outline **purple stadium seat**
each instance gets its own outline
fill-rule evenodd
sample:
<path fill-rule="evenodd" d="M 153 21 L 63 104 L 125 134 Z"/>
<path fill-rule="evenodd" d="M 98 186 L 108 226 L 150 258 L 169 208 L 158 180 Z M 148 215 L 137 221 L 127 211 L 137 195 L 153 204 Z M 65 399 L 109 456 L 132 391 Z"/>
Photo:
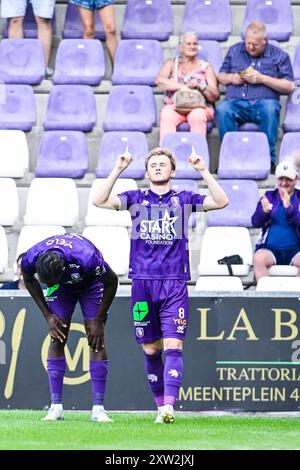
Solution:
<path fill-rule="evenodd" d="M 189 179 L 172 179 L 171 182 L 171 187 L 176 191 L 192 191 L 197 193 L 199 192 L 198 185 L 197 181 Z"/>
<path fill-rule="evenodd" d="M 67 7 L 64 25 L 62 33 L 62 37 L 66 39 L 79 39 L 83 37 L 82 23 L 81 22 L 79 12 L 77 6 L 69 3 Z M 96 10 L 94 14 L 95 24 L 95 39 L 105 40 L 105 35 L 102 24 L 100 20 L 99 14 Z"/>
<path fill-rule="evenodd" d="M 121 39 L 136 39 L 140 38 L 147 39 L 156 39 L 162 41 L 167 41 L 173 32 L 173 12 L 170 0 L 128 0 L 127 2 L 121 34 Z"/>
<path fill-rule="evenodd" d="M 280 41 L 288 41 L 293 31 L 293 14 L 290 0 L 248 0 L 245 13 L 243 25 L 243 35 L 248 24 L 253 21 L 261 21 L 266 25 L 269 39 L 274 39 Z"/>
<path fill-rule="evenodd" d="M 296 46 L 294 55 L 293 68 L 294 72 L 294 76 L 295 80 L 300 80 L 300 41 Z"/>
<path fill-rule="evenodd" d="M 292 157 L 294 153 L 300 149 L 300 132 L 291 132 L 284 134 L 281 144 L 279 156 L 279 161 L 286 160 Z"/>
<path fill-rule="evenodd" d="M 0 90 L 0 129 L 8 129 L 15 130 L 30 131 L 36 120 L 36 102 L 32 87 L 29 85 L 1 85 Z"/>
<path fill-rule="evenodd" d="M 91 131 L 96 121 L 96 103 L 92 88 L 87 85 L 54 85 L 49 95 L 46 118 L 44 125 L 44 130 L 57 130 L 61 129 L 68 130 L 80 130 L 86 132 Z"/>
<path fill-rule="evenodd" d="M 55 67 L 55 72 L 53 78 L 53 82 L 56 84 L 72 84 L 99 85 L 105 74 L 105 65 L 104 54 L 102 44 L 98 39 L 64 39 L 61 40 L 57 51 Z"/>
<path fill-rule="evenodd" d="M 45 58 L 43 48 L 41 42 L 37 39 L 3 39 L 0 43 L 0 79 L 6 83 L 17 84 L 23 84 L 36 85 L 40 83 L 45 76 Z"/>
<path fill-rule="evenodd" d="M 194 146 L 196 152 L 204 157 L 205 164 L 209 167 L 209 152 L 206 137 L 199 133 L 193 133 L 190 132 L 186 133 L 170 133 L 165 135 L 161 146 L 172 150 L 177 161 L 176 168 L 176 177 L 179 178 L 201 179 L 200 173 L 193 169 L 187 160 L 192 151 L 192 146 Z"/>
<path fill-rule="evenodd" d="M 207 220 L 207 226 L 231 226 L 252 227 L 251 218 L 255 210 L 258 201 L 260 197 L 258 187 L 256 182 L 251 180 L 218 180 L 218 182 L 224 190 L 229 199 L 229 205 L 221 211 L 212 211 L 208 213 Z"/>
<path fill-rule="evenodd" d="M 35 175 L 38 177 L 55 177 L 78 178 L 82 178 L 88 169 L 88 151 L 87 142 L 83 133 L 79 131 L 50 131 L 43 134 L 40 144 L 38 160 Z"/>
<path fill-rule="evenodd" d="M 115 59 L 114 70 L 112 77 L 112 83 L 115 85 L 129 84 L 138 85 L 155 85 L 155 79 L 163 63 L 163 55 L 160 43 L 156 40 L 146 40 L 140 39 L 138 40 L 121 40 L 118 46 Z"/>
<path fill-rule="evenodd" d="M 248 132 L 258 132 L 259 130 L 259 126 L 258 124 L 249 122 L 250 123 L 245 123 L 239 126 L 239 131 Z"/>
<path fill-rule="evenodd" d="M 32 39 L 37 38 L 37 26 L 32 7 L 31 3 L 27 0 L 27 8 L 25 13 L 24 22 L 24 38 L 27 38 Z M 52 25 L 53 34 L 56 34 L 56 20 L 55 11 L 53 17 L 51 21 Z M 8 37 L 8 22 L 7 20 L 4 24 L 3 33 L 3 37 L 6 38 Z"/>
<path fill-rule="evenodd" d="M 220 45 L 217 41 L 211 40 L 201 40 L 199 44 L 199 51 L 198 56 L 202 59 L 210 63 L 214 69 L 215 73 L 218 73 L 223 61 L 222 52 Z"/>
<path fill-rule="evenodd" d="M 188 123 L 186 122 L 184 122 L 177 127 L 177 132 L 188 132 L 190 131 L 190 127 Z M 207 132 L 210 133 L 212 131 L 214 124 L 212 121 L 208 121 L 210 122 L 207 122 Z"/>
<path fill-rule="evenodd" d="M 114 167 L 117 156 L 123 153 L 128 145 L 128 150 L 133 156 L 133 161 L 130 165 L 121 175 L 121 177 L 128 178 L 143 178 L 145 173 L 145 168 L 144 161 L 148 151 L 148 143 L 145 134 L 141 132 L 120 132 L 110 132 L 104 133 L 99 150 L 99 158 L 98 165 L 95 172 L 97 178 L 106 178 Z"/>
<path fill-rule="evenodd" d="M 300 101 L 300 87 L 298 87 L 297 90 L 292 93 L 289 97 L 287 102 L 286 113 L 283 125 L 285 132 L 300 132 L 300 105 L 299 107 Z"/>
<path fill-rule="evenodd" d="M 116 131 L 121 130 L 134 131 L 151 132 L 153 127 L 156 123 L 156 105 L 153 93 L 151 87 L 147 86 L 131 85 L 120 85 L 118 86 L 114 86 L 110 92 L 103 127 L 104 131 Z"/>
<path fill-rule="evenodd" d="M 184 12 L 182 28 L 182 32 L 195 31 L 200 39 L 204 39 L 222 41 L 226 41 L 231 33 L 232 27 L 232 18 L 229 0 L 186 0 L 186 4 Z"/>
<path fill-rule="evenodd" d="M 268 141 L 266 135 L 261 132 L 227 132 L 223 139 L 220 151 L 218 174 L 219 178 L 224 178 L 228 179 L 232 178 L 255 179 L 263 179 L 268 177 L 270 169 L 270 153 Z"/>

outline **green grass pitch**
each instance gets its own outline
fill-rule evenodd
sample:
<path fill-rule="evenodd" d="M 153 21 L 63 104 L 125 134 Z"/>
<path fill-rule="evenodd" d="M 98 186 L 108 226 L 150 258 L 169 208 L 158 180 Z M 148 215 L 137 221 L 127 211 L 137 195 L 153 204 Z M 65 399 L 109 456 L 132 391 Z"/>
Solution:
<path fill-rule="evenodd" d="M 65 412 L 65 421 L 51 422 L 40 421 L 46 412 L 39 411 L 1 410 L 0 415 L 0 450 L 24 450 L 49 449 L 66 450 L 70 449 L 91 450 L 103 449 L 108 450 L 192 450 L 235 449 L 300 449 L 300 418 L 281 418 L 249 416 L 224 416 L 214 417 L 178 414 L 175 423 L 170 425 L 163 424 L 159 425 L 154 424 L 155 413 L 109 413 L 115 422 L 102 424 L 90 421 L 90 412 Z"/>

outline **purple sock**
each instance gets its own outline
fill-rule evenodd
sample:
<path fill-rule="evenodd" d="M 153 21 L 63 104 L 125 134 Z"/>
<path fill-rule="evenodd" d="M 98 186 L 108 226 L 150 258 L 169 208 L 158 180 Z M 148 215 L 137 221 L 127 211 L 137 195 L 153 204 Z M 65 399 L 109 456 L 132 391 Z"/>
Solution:
<path fill-rule="evenodd" d="M 63 380 L 66 368 L 66 361 L 64 355 L 63 357 L 53 358 L 47 358 L 47 368 L 49 380 L 50 389 L 51 397 L 51 402 L 54 404 L 62 404 Z"/>
<path fill-rule="evenodd" d="M 96 361 L 98 360 L 90 360 L 90 371 L 92 386 L 93 401 L 93 405 L 103 405 L 108 371 L 108 360 Z"/>
<path fill-rule="evenodd" d="M 165 362 L 164 371 L 164 404 L 174 405 L 178 397 L 179 391 L 181 385 L 183 370 L 183 354 L 182 350 L 176 349 L 168 349 L 164 351 Z"/>
<path fill-rule="evenodd" d="M 149 384 L 157 406 L 162 406 L 164 403 L 164 376 L 163 378 L 164 367 L 162 359 L 162 351 L 159 351 L 152 355 L 146 354 L 144 351 L 145 361 L 145 367 L 147 374 Z"/>

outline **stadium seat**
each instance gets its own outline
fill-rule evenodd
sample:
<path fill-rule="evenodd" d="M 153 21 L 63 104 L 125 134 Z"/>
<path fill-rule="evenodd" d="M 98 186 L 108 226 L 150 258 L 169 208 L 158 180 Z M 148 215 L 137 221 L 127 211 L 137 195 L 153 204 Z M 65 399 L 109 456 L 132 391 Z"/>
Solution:
<path fill-rule="evenodd" d="M 55 85 L 50 92 L 48 100 L 46 119 L 44 125 L 44 130 L 57 130 L 61 129 L 68 130 L 78 130 L 88 132 L 92 130 L 96 120 L 96 103 L 93 89 L 87 85 Z"/>
<path fill-rule="evenodd" d="M 39 85 L 45 76 L 45 58 L 43 48 L 41 42 L 37 39 L 3 39 L 0 43 L 0 81 L 11 84 L 22 84 Z"/>
<path fill-rule="evenodd" d="M 281 292 L 279 291 L 288 292 L 295 292 L 299 293 L 300 287 L 300 277 L 263 277 L 258 280 L 257 284 L 256 291 L 273 292 Z"/>
<path fill-rule="evenodd" d="M 295 48 L 293 64 L 294 76 L 295 80 L 300 80 L 300 41 L 296 46 Z"/>
<path fill-rule="evenodd" d="M 87 226 L 91 225 L 98 226 L 116 226 L 131 227 L 131 219 L 130 215 L 128 211 L 118 211 L 106 209 L 98 208 L 92 204 L 92 199 L 95 192 L 103 182 L 103 179 L 96 179 L 93 183 L 90 191 L 88 203 L 87 214 L 85 219 L 85 223 Z M 118 179 L 115 184 L 112 190 L 112 194 L 118 194 L 125 191 L 137 189 L 137 184 L 135 180 L 131 179 L 127 179 Z"/>
<path fill-rule="evenodd" d="M 58 235 L 63 234 L 66 232 L 65 228 L 61 226 L 51 225 L 30 225 L 26 226 L 23 226 L 20 232 L 17 245 L 16 256 L 17 257 L 29 249 L 34 245 L 47 238 L 53 235 Z"/>
<path fill-rule="evenodd" d="M 210 63 L 214 69 L 215 73 L 218 73 L 223 61 L 222 52 L 220 45 L 217 41 L 211 40 L 201 40 L 198 47 L 199 51 L 198 56 L 203 60 Z"/>
<path fill-rule="evenodd" d="M 186 0 L 186 4 L 184 12 L 182 28 L 182 32 L 195 31 L 200 39 L 205 39 L 221 41 L 226 41 L 231 33 L 232 27 L 232 18 L 229 0 Z"/>
<path fill-rule="evenodd" d="M 128 232 L 125 227 L 117 227 L 113 226 L 97 227 L 86 227 L 83 232 L 83 236 L 87 238 L 98 247 L 104 258 L 116 274 L 120 276 L 128 274 L 130 245 L 130 240 Z"/>
<path fill-rule="evenodd" d="M 197 279 L 195 291 L 215 291 L 224 292 L 239 291 L 243 291 L 243 286 L 242 282 L 240 278 L 235 276 L 202 276 Z"/>
<path fill-rule="evenodd" d="M 8 244 L 6 234 L 4 229 L 1 225 L 0 228 L 0 273 L 3 273 L 8 265 L 9 252 L 8 251 Z"/>
<path fill-rule="evenodd" d="M 82 23 L 81 22 L 79 12 L 77 6 L 69 3 L 67 6 L 64 24 L 62 33 L 62 37 L 66 39 L 79 39 L 83 37 Z M 95 30 L 95 39 L 101 40 L 105 40 L 105 35 L 98 11 L 94 10 Z"/>
<path fill-rule="evenodd" d="M 156 40 L 120 40 L 116 53 L 114 65 L 114 71 L 112 77 L 112 83 L 115 85 L 155 85 L 155 79 L 163 63 L 163 55 L 160 43 Z"/>
<path fill-rule="evenodd" d="M 88 169 L 88 148 L 85 136 L 81 131 L 50 131 L 43 134 L 40 144 L 38 159 L 35 174 L 38 177 L 54 177 L 77 178 L 82 178 Z"/>
<path fill-rule="evenodd" d="M 15 130 L 30 131 L 35 123 L 36 119 L 36 102 L 32 87 L 28 85 L 5 84 L 0 86 L 0 129 L 8 129 Z"/>
<path fill-rule="evenodd" d="M 30 185 L 27 199 L 26 210 L 24 217 L 24 225 L 52 225 L 73 226 L 77 220 L 79 211 L 78 195 L 75 182 L 71 179 L 65 178 L 34 178 Z"/>
<path fill-rule="evenodd" d="M 26 136 L 23 131 L 17 130 L 0 130 L 0 177 L 22 178 L 28 169 L 29 163 L 29 154 Z"/>
<path fill-rule="evenodd" d="M 121 39 L 156 39 L 160 41 L 167 41 L 173 32 L 173 14 L 171 2 L 170 0 L 127 0 L 123 24 L 121 32 Z"/>
<path fill-rule="evenodd" d="M 172 150 L 175 156 L 176 162 L 176 177 L 178 178 L 201 179 L 202 177 L 187 161 L 192 151 L 192 146 L 194 146 L 196 152 L 204 157 L 205 164 L 209 167 L 209 152 L 206 137 L 199 133 L 194 133 L 188 132 L 186 133 L 182 132 L 180 133 L 170 133 L 165 135 L 162 142 L 162 147 L 167 148 Z"/>
<path fill-rule="evenodd" d="M 200 192 L 199 191 L 199 190 L 197 182 L 198 181 L 186 179 L 172 179 L 171 182 L 171 188 L 175 190 L 176 191 L 192 191 L 196 193 Z"/>
<path fill-rule="evenodd" d="M 218 174 L 219 178 L 263 179 L 268 177 L 270 169 L 270 153 L 268 141 L 266 135 L 261 132 L 227 132 L 223 139 L 220 151 Z"/>
<path fill-rule="evenodd" d="M 121 155 L 125 150 L 128 145 L 128 151 L 133 155 L 133 161 L 130 165 L 120 176 L 122 178 L 143 178 L 145 173 L 145 165 L 144 163 L 145 157 L 148 153 L 148 143 L 145 134 L 141 132 L 132 132 L 121 131 L 117 132 L 110 132 L 104 133 L 99 150 L 99 156 L 98 165 L 95 172 L 97 178 L 106 178 L 114 167 L 118 155 Z"/>
<path fill-rule="evenodd" d="M 279 156 L 279 161 L 285 160 L 291 158 L 296 151 L 299 151 L 300 147 L 300 132 L 289 132 L 285 134 L 284 133 L 283 138 L 281 144 Z"/>
<path fill-rule="evenodd" d="M 207 212 L 207 226 L 229 226 L 252 227 L 251 218 L 255 210 L 257 203 L 260 198 L 258 187 L 256 182 L 251 180 L 218 180 L 218 182 L 224 190 L 229 199 L 229 204 L 225 209 Z"/>
<path fill-rule="evenodd" d="M 248 229 L 244 227 L 208 227 L 205 231 L 202 241 L 200 255 L 200 259 L 198 267 L 198 274 L 201 276 L 208 276 L 212 275 L 219 276 L 228 276 L 229 274 L 228 268 L 226 264 L 218 264 L 218 260 L 231 255 L 239 254 L 243 260 L 243 264 L 232 265 L 233 276 L 246 276 L 249 274 L 253 255 L 251 240 Z"/>
<path fill-rule="evenodd" d="M 286 115 L 283 123 L 283 127 L 286 132 L 300 132 L 300 105 L 299 107 L 300 99 L 300 87 L 298 87 L 296 91 L 295 91 L 288 97 L 286 109 Z"/>
<path fill-rule="evenodd" d="M 13 178 L 0 178 L 0 226 L 13 226 L 18 219 L 19 211 L 19 201 L 16 183 Z"/>
<path fill-rule="evenodd" d="M 99 85 L 105 74 L 105 64 L 103 47 L 101 42 L 96 39 L 65 39 L 60 41 L 57 52 L 53 80 L 54 84 L 71 84 L 94 85 Z"/>
<path fill-rule="evenodd" d="M 26 10 L 23 24 L 24 34 L 24 38 L 29 39 L 33 39 L 37 38 L 37 24 L 34 16 L 32 7 L 31 3 L 27 0 L 27 6 Z M 54 14 L 51 20 L 52 30 L 52 31 L 55 36 L 56 32 L 56 17 L 55 12 L 54 10 Z M 5 22 L 4 23 L 3 33 L 3 38 L 7 38 L 8 36 L 8 21 L 7 21 Z"/>
<path fill-rule="evenodd" d="M 188 123 L 189 122 L 183 122 L 177 127 L 176 131 L 179 132 L 190 132 L 190 127 Z M 207 124 L 207 133 L 210 133 L 212 130 L 214 126 L 214 123 L 212 121 L 208 121 Z"/>
<path fill-rule="evenodd" d="M 151 132 L 153 127 L 156 123 L 156 105 L 153 93 L 150 86 L 130 85 L 119 85 L 113 87 L 109 95 L 107 107 L 103 127 L 104 131 L 134 131 Z"/>
<path fill-rule="evenodd" d="M 259 132 L 259 125 L 255 123 L 249 122 L 247 123 L 245 123 L 239 126 L 238 130 L 240 131 L 247 132 Z"/>
<path fill-rule="evenodd" d="M 247 0 L 247 4 L 243 24 L 243 38 L 247 25 L 253 21 L 258 21 L 262 22 L 267 26 L 268 39 L 274 39 L 278 41 L 288 41 L 293 31 L 293 14 L 290 0 Z"/>
<path fill-rule="evenodd" d="M 298 271 L 298 269 L 296 266 L 288 265 L 274 265 L 268 269 L 268 272 L 270 276 L 296 276 Z"/>

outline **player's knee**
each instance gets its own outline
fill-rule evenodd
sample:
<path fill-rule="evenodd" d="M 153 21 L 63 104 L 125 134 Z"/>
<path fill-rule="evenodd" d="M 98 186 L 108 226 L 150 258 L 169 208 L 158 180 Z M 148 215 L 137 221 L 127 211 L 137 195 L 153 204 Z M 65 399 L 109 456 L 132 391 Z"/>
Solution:
<path fill-rule="evenodd" d="M 164 350 L 169 349 L 183 349 L 183 342 L 181 339 L 175 338 L 167 338 L 163 340 L 164 346 Z"/>

